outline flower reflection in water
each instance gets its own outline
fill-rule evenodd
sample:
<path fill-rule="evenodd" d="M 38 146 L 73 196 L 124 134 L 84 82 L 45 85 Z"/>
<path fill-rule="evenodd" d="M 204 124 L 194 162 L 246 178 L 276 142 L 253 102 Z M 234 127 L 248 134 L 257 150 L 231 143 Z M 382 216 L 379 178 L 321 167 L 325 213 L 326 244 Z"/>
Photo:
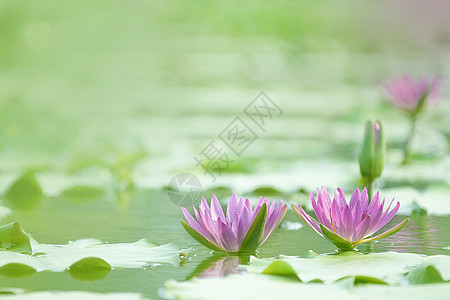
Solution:
<path fill-rule="evenodd" d="M 250 255 L 212 255 L 201 262 L 193 272 L 186 278 L 187 280 L 193 277 L 205 278 L 209 278 L 224 277 L 233 274 L 237 274 L 246 271 L 238 266 L 242 265 L 249 264 L 250 259 Z"/>

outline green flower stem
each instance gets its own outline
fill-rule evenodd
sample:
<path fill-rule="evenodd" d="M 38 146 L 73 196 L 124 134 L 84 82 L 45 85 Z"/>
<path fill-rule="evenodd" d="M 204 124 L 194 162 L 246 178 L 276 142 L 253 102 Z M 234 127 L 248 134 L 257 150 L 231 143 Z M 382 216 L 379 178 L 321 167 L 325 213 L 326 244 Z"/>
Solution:
<path fill-rule="evenodd" d="M 411 149 L 413 141 L 413 136 L 414 138 L 416 128 L 417 116 L 416 114 L 411 114 L 410 119 L 410 129 L 409 134 L 405 143 L 404 150 L 404 157 L 402 163 L 402 165 L 405 165 L 409 163 L 411 153 Z"/>
<path fill-rule="evenodd" d="M 373 195 L 373 191 L 375 190 L 375 180 L 374 178 L 364 177 L 365 185 L 366 186 L 369 199 L 369 204 L 372 199 Z"/>

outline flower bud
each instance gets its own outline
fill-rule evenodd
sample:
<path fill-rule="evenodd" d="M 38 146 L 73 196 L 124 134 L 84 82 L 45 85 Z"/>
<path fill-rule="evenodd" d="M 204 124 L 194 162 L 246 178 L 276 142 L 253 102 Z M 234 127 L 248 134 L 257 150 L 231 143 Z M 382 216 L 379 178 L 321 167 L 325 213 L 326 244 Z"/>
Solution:
<path fill-rule="evenodd" d="M 380 176 L 384 167 L 386 154 L 386 145 L 382 125 L 380 121 L 373 122 L 369 120 L 366 125 L 363 143 L 361 151 L 359 158 L 360 170 L 363 177 L 368 178 L 372 180 Z"/>

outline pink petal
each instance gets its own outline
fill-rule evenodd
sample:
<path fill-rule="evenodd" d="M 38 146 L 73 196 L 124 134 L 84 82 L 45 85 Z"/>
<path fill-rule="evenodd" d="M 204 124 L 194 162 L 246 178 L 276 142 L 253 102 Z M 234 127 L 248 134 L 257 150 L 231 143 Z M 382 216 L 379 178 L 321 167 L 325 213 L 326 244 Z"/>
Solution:
<path fill-rule="evenodd" d="M 224 215 L 223 210 L 216 196 L 214 195 L 212 196 L 211 205 L 211 216 L 212 220 L 216 221 L 216 220 L 220 219 L 220 221 L 225 222 L 226 220 L 225 216 Z"/>

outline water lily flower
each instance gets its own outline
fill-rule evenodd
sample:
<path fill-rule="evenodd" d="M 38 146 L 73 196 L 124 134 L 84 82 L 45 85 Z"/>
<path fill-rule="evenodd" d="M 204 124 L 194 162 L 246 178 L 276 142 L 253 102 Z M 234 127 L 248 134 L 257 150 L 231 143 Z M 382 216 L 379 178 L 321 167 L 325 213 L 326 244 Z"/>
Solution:
<path fill-rule="evenodd" d="M 437 102 L 441 84 L 441 80 L 437 78 L 431 80 L 425 77 L 420 78 L 416 83 L 409 75 L 406 74 L 402 76 L 392 79 L 390 83 L 384 83 L 383 86 L 390 96 L 389 101 L 394 105 L 402 109 L 411 113 L 416 114 L 421 111 L 425 103 L 432 104 Z"/>
<path fill-rule="evenodd" d="M 384 211 L 385 199 L 380 203 L 380 197 L 378 191 L 370 202 L 370 204 L 366 188 L 361 192 L 357 187 L 354 191 L 348 204 L 344 195 L 340 188 L 336 189 L 333 201 L 331 201 L 326 189 L 322 186 L 321 190 L 317 189 L 317 203 L 312 193 L 310 195 L 312 206 L 318 220 L 317 221 L 308 215 L 301 206 L 291 205 L 297 213 L 305 222 L 309 226 L 320 235 L 326 238 L 341 250 L 353 250 L 355 246 L 361 243 L 377 240 L 391 235 L 399 231 L 409 222 L 409 218 L 407 218 L 397 225 L 381 234 L 371 237 L 375 233 L 388 223 L 395 216 L 400 206 L 399 201 L 391 211 L 391 207 L 394 200 L 391 201 L 387 209 Z"/>
<path fill-rule="evenodd" d="M 226 218 L 216 196 L 212 195 L 211 208 L 203 196 L 199 208 L 199 212 L 193 205 L 195 220 L 185 208 L 181 208 L 187 222 L 181 221 L 182 225 L 192 237 L 205 246 L 216 251 L 235 252 L 254 252 L 260 245 L 264 243 L 280 223 L 284 216 L 287 210 L 287 205 L 283 205 L 282 201 L 269 203 L 268 198 L 260 198 L 254 209 L 248 199 L 238 198 L 234 193 L 230 199 L 227 207 Z"/>
<path fill-rule="evenodd" d="M 438 96 L 441 85 L 441 79 L 435 78 L 432 80 L 425 77 L 420 78 L 416 83 L 409 75 L 405 75 L 402 77 L 395 78 L 389 83 L 384 83 L 383 85 L 385 89 L 390 95 L 389 101 L 394 105 L 404 110 L 409 113 L 410 125 L 410 129 L 404 147 L 404 155 L 402 163 L 404 165 L 408 163 L 410 158 L 413 138 L 414 137 L 418 114 L 423 111 L 425 104 L 430 105 L 435 103 L 439 100 Z"/>

